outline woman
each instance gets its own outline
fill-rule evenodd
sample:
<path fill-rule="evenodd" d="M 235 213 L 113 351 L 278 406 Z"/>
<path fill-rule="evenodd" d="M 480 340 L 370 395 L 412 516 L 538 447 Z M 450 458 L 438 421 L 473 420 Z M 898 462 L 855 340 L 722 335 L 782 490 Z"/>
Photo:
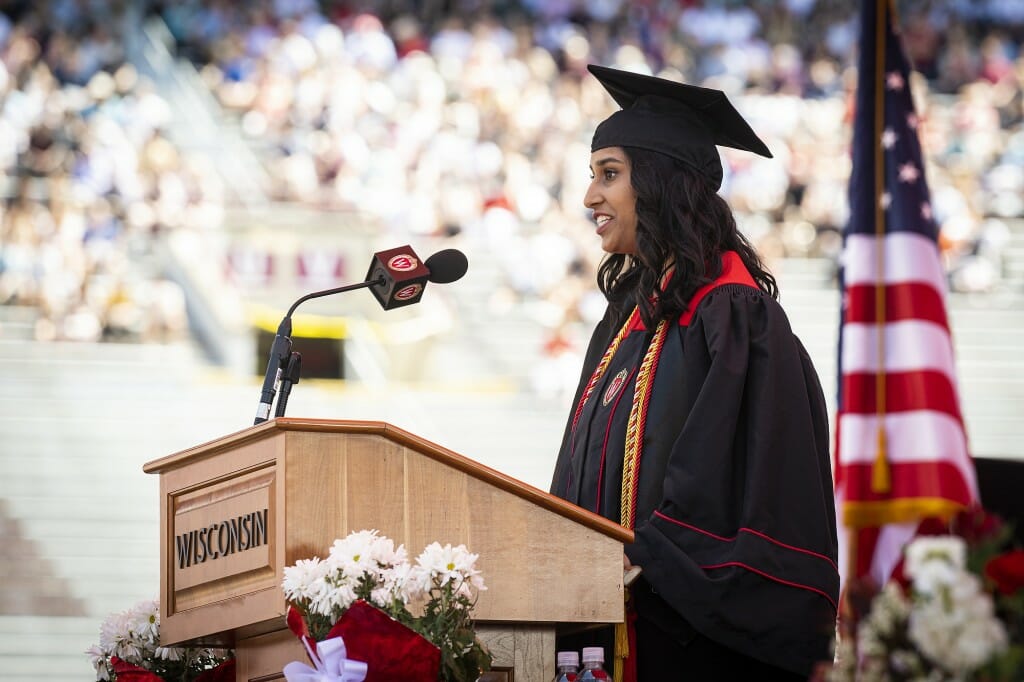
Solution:
<path fill-rule="evenodd" d="M 673 669 L 686 679 L 807 679 L 816 663 L 829 659 L 838 597 L 835 524 L 825 404 L 815 370 L 777 301 L 776 283 L 738 230 L 728 207 L 716 192 L 723 178 L 716 143 L 771 155 L 721 92 L 591 65 L 590 70 L 624 108 L 598 126 L 591 149 L 592 180 L 583 202 L 593 213 L 605 258 L 597 278 L 609 304 L 593 335 L 553 476 L 552 493 L 636 530 L 634 543 L 626 547 L 625 566 L 643 570 L 630 590 L 629 616 L 635 638 L 626 671 L 634 667 L 639 680 L 653 680 Z"/>

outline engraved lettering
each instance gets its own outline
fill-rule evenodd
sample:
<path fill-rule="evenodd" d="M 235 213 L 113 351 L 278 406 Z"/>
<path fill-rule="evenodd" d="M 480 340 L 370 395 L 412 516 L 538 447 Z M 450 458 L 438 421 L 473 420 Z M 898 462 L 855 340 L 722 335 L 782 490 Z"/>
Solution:
<path fill-rule="evenodd" d="M 174 537 L 178 568 L 183 569 L 212 560 L 267 544 L 268 540 L 268 508 L 213 523 L 198 529 L 189 530 Z"/>
<path fill-rule="evenodd" d="M 239 525 L 239 549 L 241 552 L 250 548 L 251 529 L 251 514 L 238 517 Z"/>
<path fill-rule="evenodd" d="M 175 537 L 179 570 L 192 565 L 192 554 L 194 547 L 194 531 L 192 532 L 179 535 Z"/>

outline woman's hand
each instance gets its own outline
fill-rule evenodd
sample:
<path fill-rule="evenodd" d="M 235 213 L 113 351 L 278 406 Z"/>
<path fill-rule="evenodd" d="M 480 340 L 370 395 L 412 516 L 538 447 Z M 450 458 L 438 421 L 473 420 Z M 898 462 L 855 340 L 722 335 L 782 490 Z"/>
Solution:
<path fill-rule="evenodd" d="M 623 560 L 623 568 L 624 572 L 623 577 L 623 582 L 625 587 L 629 587 L 639 576 L 642 570 L 640 566 L 633 565 L 627 556 L 624 553 Z"/>

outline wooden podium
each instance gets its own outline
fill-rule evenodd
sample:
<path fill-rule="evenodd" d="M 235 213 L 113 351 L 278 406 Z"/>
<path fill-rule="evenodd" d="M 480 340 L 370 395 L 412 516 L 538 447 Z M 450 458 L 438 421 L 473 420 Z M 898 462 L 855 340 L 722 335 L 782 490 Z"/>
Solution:
<path fill-rule="evenodd" d="M 300 642 L 287 630 L 281 582 L 284 568 L 299 559 L 326 556 L 334 540 L 356 530 L 377 529 L 416 556 L 430 542 L 465 544 L 479 559 L 487 590 L 481 593 L 474 613 L 480 637 L 494 654 L 495 679 L 536 682 L 554 677 L 556 628 L 593 623 L 613 623 L 623 621 L 622 544 L 632 542 L 632 531 L 386 423 L 280 418 L 145 464 L 144 472 L 160 474 L 161 571 L 160 576 L 161 638 L 164 645 L 192 643 L 235 647 L 237 654 L 237 681 L 258 682 L 284 679 L 281 671 L 286 662 L 308 660 Z"/>

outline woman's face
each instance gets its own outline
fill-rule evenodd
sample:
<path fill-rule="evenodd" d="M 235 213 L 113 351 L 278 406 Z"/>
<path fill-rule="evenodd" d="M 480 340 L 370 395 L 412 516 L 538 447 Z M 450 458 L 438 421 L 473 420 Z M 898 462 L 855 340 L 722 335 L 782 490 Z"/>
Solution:
<path fill-rule="evenodd" d="M 584 197 L 584 205 L 593 211 L 593 217 L 597 225 L 597 233 L 601 240 L 602 249 L 607 253 L 637 255 L 636 234 L 638 221 L 636 211 L 636 196 L 631 184 L 629 159 L 621 147 L 608 147 L 592 152 L 590 162 L 591 182 Z"/>

